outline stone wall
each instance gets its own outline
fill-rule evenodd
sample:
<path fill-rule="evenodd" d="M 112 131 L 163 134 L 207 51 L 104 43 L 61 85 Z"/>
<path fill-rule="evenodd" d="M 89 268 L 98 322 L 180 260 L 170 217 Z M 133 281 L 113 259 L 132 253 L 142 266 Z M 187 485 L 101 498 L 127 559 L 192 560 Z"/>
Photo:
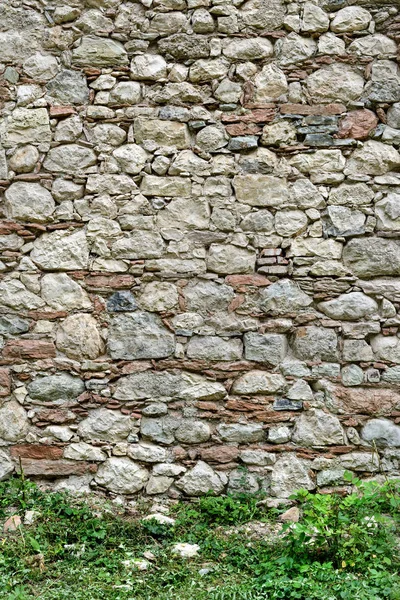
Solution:
<path fill-rule="evenodd" d="M 399 2 L 329 0 L 286 2 L 282 0 L 71 0 L 6 0 L 0 4 L 0 271 L 0 478 L 5 478 L 22 464 L 25 474 L 64 487 L 107 490 L 117 494 L 145 493 L 194 496 L 208 492 L 263 489 L 269 496 L 283 498 L 299 487 L 326 489 L 342 485 L 346 468 L 366 478 L 378 472 L 400 474 L 400 347 L 398 310 L 400 305 L 400 78 L 397 49 L 400 26 Z M 382 457 L 373 452 L 374 439 Z"/>

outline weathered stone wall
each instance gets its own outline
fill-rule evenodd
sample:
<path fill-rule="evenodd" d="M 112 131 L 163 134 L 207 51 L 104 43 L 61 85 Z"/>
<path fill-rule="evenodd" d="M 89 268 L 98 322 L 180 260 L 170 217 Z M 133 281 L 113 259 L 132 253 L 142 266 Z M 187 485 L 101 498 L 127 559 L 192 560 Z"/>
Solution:
<path fill-rule="evenodd" d="M 400 339 L 398 334 L 400 297 L 400 76 L 397 51 L 400 26 L 399 3 L 376 2 L 255 0 L 71 0 L 7 0 L 0 4 L 0 192 L 1 228 L 0 335 L 0 479 L 8 476 L 21 461 L 26 474 L 78 489 L 105 489 L 114 493 L 183 494 L 263 489 L 272 497 L 287 497 L 296 487 L 323 488 L 342 485 L 345 468 L 369 477 L 380 469 L 390 475 L 400 473 Z M 373 451 L 373 439 L 381 451 L 380 463 Z"/>

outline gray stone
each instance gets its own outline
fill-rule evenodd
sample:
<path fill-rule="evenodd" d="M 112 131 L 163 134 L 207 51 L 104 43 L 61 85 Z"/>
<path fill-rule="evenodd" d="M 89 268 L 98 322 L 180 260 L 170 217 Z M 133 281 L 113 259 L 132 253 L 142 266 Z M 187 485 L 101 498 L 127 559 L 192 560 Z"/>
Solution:
<path fill-rule="evenodd" d="M 0 315 L 0 335 L 16 335 L 28 332 L 30 328 L 30 322 L 21 318 L 17 316 L 9 315 Z"/>
<path fill-rule="evenodd" d="M 264 450 L 253 450 L 242 450 L 240 453 L 240 459 L 246 464 L 261 466 L 268 466 L 273 465 L 276 461 L 276 454 L 264 451 Z"/>
<path fill-rule="evenodd" d="M 211 244 L 207 261 L 207 266 L 209 270 L 220 274 L 245 273 L 252 273 L 254 270 L 256 258 L 255 252 L 248 249 L 228 244 L 223 245 L 217 244 Z"/>
<path fill-rule="evenodd" d="M 91 315 L 85 314 L 74 314 L 69 316 L 62 322 L 57 331 L 56 342 L 57 348 L 63 352 L 70 358 L 78 360 L 89 359 L 95 359 L 104 352 L 104 345 L 96 321 Z"/>
<path fill-rule="evenodd" d="M 189 311 L 210 313 L 216 311 L 227 310 L 230 303 L 235 296 L 233 289 L 225 284 L 219 284 L 213 281 L 201 280 L 189 283 L 183 290 L 187 308 Z"/>
<path fill-rule="evenodd" d="M 88 444 L 84 442 L 80 442 L 71 444 L 64 449 L 63 457 L 68 459 L 80 461 L 103 462 L 107 459 L 107 455 L 99 448 Z"/>
<path fill-rule="evenodd" d="M 131 81 L 119 81 L 113 88 L 110 92 L 110 97 L 109 97 L 111 105 L 115 104 L 134 105 L 140 102 L 141 96 L 141 88 L 139 83 Z"/>
<path fill-rule="evenodd" d="M 319 409 L 305 411 L 296 421 L 292 437 L 292 441 L 302 446 L 344 445 L 345 441 L 344 432 L 342 427 L 338 418 Z"/>
<path fill-rule="evenodd" d="M 53 100 L 54 98 L 56 104 L 75 104 L 82 105 L 87 103 L 89 99 L 89 89 L 87 85 L 86 78 L 83 74 L 77 71 L 65 69 L 59 72 L 52 80 L 48 82 L 47 87 L 48 94 Z"/>
<path fill-rule="evenodd" d="M 223 473 L 217 473 L 208 465 L 202 461 L 198 461 L 195 466 L 176 482 L 176 486 L 189 496 L 201 496 L 211 492 L 217 495 L 222 493 L 227 482 L 227 476 Z"/>
<path fill-rule="evenodd" d="M 58 70 L 58 63 L 56 58 L 51 55 L 45 55 L 37 52 L 25 60 L 23 64 L 23 68 L 25 72 L 30 78 L 41 81 L 48 81 L 56 75 Z"/>
<path fill-rule="evenodd" d="M 264 362 L 272 365 L 276 365 L 283 361 L 287 353 L 288 347 L 286 336 L 282 334 L 262 334 L 249 332 L 244 335 L 245 353 L 246 360 L 250 360 L 258 362 Z"/>
<path fill-rule="evenodd" d="M 112 254 L 115 259 L 127 259 L 134 260 L 152 258 L 157 258 L 163 255 L 165 247 L 163 240 L 159 233 L 155 231 L 144 231 L 137 230 L 124 234 L 124 237 L 117 239 L 112 245 Z"/>
<path fill-rule="evenodd" d="M 17 442 L 23 439 L 28 432 L 29 425 L 27 413 L 23 407 L 16 400 L 10 400 L 4 404 L 0 409 L 0 439 L 4 442 Z"/>
<path fill-rule="evenodd" d="M 14 183 L 5 191 L 6 205 L 8 216 L 13 219 L 31 222 L 46 222 L 52 214 L 55 207 L 55 203 L 51 194 L 48 190 L 37 183 L 29 183 L 20 181 Z"/>
<path fill-rule="evenodd" d="M 294 32 L 290 32 L 287 36 L 279 39 L 275 45 L 275 50 L 279 64 L 286 67 L 286 66 L 300 63 L 311 58 L 316 53 L 317 45 L 313 39 L 300 36 Z"/>
<path fill-rule="evenodd" d="M 51 139 L 51 134 L 48 111 L 44 108 L 25 108 L 19 107 L 14 110 L 10 116 L 5 119 L 3 125 L 4 129 L 1 140 L 3 147 L 8 148 L 23 144 L 32 144 L 45 146 L 47 150 Z"/>
<path fill-rule="evenodd" d="M 368 442 L 375 442 L 378 447 L 395 447 L 400 446 L 400 427 L 387 419 L 372 419 L 366 423 L 362 430 L 361 435 L 364 440 Z"/>
<path fill-rule="evenodd" d="M 145 196 L 187 197 L 191 195 L 191 181 L 182 177 L 159 177 L 151 175 L 145 175 L 141 184 L 141 193 Z"/>
<path fill-rule="evenodd" d="M 227 361 L 240 360 L 242 357 L 243 349 L 243 345 L 240 339 L 233 339 L 225 340 L 216 336 L 199 336 L 195 335 L 190 340 L 187 349 L 187 355 L 189 358 L 214 361 Z"/>
<path fill-rule="evenodd" d="M 374 352 L 375 357 L 379 360 L 389 361 L 396 363 L 400 363 L 400 339 L 396 336 L 385 336 L 380 334 L 371 338 L 371 345 Z"/>
<path fill-rule="evenodd" d="M 28 393 L 31 399 L 46 402 L 63 402 L 74 399 L 84 392 L 85 386 L 82 380 L 67 373 L 61 373 L 59 374 L 42 377 L 36 377 L 27 387 Z"/>
<path fill-rule="evenodd" d="M 354 275 L 364 278 L 376 277 L 382 275 L 400 275 L 400 247 L 395 241 L 381 238 L 370 238 L 351 239 L 345 247 L 343 253 L 343 260 L 345 265 L 350 268 Z"/>
<path fill-rule="evenodd" d="M 355 54 L 359 56 L 366 56 L 379 57 L 396 55 L 397 50 L 397 46 L 395 41 L 384 35 L 378 33 L 373 35 L 369 35 L 359 38 L 352 42 L 348 48 L 348 52 L 351 54 Z"/>
<path fill-rule="evenodd" d="M 44 162 L 44 167 L 49 171 L 56 173 L 77 173 L 95 164 L 97 159 L 96 154 L 89 148 L 75 144 L 71 144 L 67 145 L 63 145 L 50 149 Z"/>
<path fill-rule="evenodd" d="M 170 228 L 204 230 L 209 228 L 210 216 L 211 211 L 207 200 L 203 198 L 177 198 L 168 203 L 166 207 L 158 211 L 156 225 L 161 229 L 168 229 Z M 184 189 L 180 195 L 187 196 L 190 189 L 190 184 L 186 179 L 182 183 Z"/>
<path fill-rule="evenodd" d="M 233 393 L 241 395 L 264 394 L 274 394 L 282 392 L 286 389 L 286 379 L 279 374 L 266 371 L 249 371 L 235 380 L 232 389 Z"/>
<path fill-rule="evenodd" d="M 107 302 L 107 308 L 108 312 L 131 312 L 137 309 L 137 304 L 135 299 L 132 293 L 128 291 L 121 291 L 113 293 Z"/>
<path fill-rule="evenodd" d="M 199 35 L 178 33 L 161 40 L 158 43 L 159 50 L 164 54 L 168 54 L 179 61 L 185 61 L 189 58 L 192 59 L 207 58 L 210 54 L 210 48 L 209 43 L 206 37 Z"/>
<path fill-rule="evenodd" d="M 123 172 L 134 175 L 140 173 L 146 163 L 148 155 L 142 147 L 135 144 L 129 144 L 119 147 L 113 151 L 113 155 Z"/>
<path fill-rule="evenodd" d="M 307 81 L 307 88 L 314 102 L 332 102 L 339 101 L 347 103 L 356 100 L 361 96 L 364 85 L 364 79 L 354 68 L 342 63 L 334 63 L 328 66 L 318 69 L 308 76 Z"/>
<path fill-rule="evenodd" d="M 29 310 L 41 308 L 45 305 L 44 301 L 37 295 L 31 292 L 24 286 L 22 282 L 17 279 L 12 279 L 8 280 L 4 279 L 0 283 L 0 304 L 7 306 L 17 310 Z"/>
<path fill-rule="evenodd" d="M 39 152 L 36 147 L 28 144 L 28 145 L 17 148 L 9 160 L 9 167 L 13 170 L 18 173 L 27 173 L 32 171 L 36 165 L 39 159 Z M 3 177 L 7 179 L 7 176 Z"/>
<path fill-rule="evenodd" d="M 255 93 L 254 97 L 256 102 L 265 103 L 276 101 L 278 99 L 288 91 L 288 83 L 284 72 L 274 63 L 271 63 L 264 66 L 260 72 L 256 76 L 254 80 L 255 86 Z"/>
<path fill-rule="evenodd" d="M 364 340 L 343 340 L 343 360 L 350 362 L 372 361 L 374 359 L 372 350 L 368 343 Z"/>
<path fill-rule="evenodd" d="M 192 419 L 184 419 L 180 421 L 178 428 L 175 431 L 175 437 L 180 443 L 187 444 L 197 444 L 205 442 L 209 439 L 211 435 L 211 431 L 209 425 L 203 421 L 199 421 Z"/>
<path fill-rule="evenodd" d="M 140 444 L 135 444 L 129 445 L 128 450 L 128 456 L 132 459 L 136 461 L 148 463 L 157 463 L 166 461 L 168 456 L 168 452 L 163 447 L 157 446 L 153 444 L 141 442 Z"/>
<path fill-rule="evenodd" d="M 268 432 L 268 442 L 275 444 L 283 444 L 288 442 L 291 438 L 291 431 L 288 427 L 284 426 L 277 426 L 275 427 L 271 427 Z"/>
<path fill-rule="evenodd" d="M 93 306 L 87 294 L 80 285 L 65 273 L 48 273 L 41 279 L 41 295 L 46 304 L 56 310 L 62 310 L 87 309 Z"/>
<path fill-rule="evenodd" d="M 223 54 L 230 59 L 239 60 L 248 60 L 248 61 L 264 59 L 273 56 L 273 47 L 271 43 L 268 39 L 260 37 L 253 37 L 246 39 L 238 39 L 229 42 L 223 50 Z"/>
<path fill-rule="evenodd" d="M 241 15 L 244 22 L 247 26 L 255 27 L 257 29 L 264 29 L 268 31 L 280 28 L 282 25 L 286 11 L 286 7 L 283 0 L 247 0 L 241 7 Z"/>
<path fill-rule="evenodd" d="M 280 498 L 287 498 L 299 489 L 303 488 L 309 490 L 315 489 L 315 484 L 310 476 L 308 467 L 306 462 L 298 458 L 293 454 L 286 454 L 278 459 L 275 464 L 271 474 L 271 495 Z"/>
<path fill-rule="evenodd" d="M 138 312 L 118 315 L 112 317 L 108 343 L 110 353 L 112 358 L 128 360 L 135 359 L 158 358 L 164 358 L 170 356 L 174 351 L 175 345 L 174 336 L 163 324 L 160 318 L 151 313 L 136 311 Z"/>
<path fill-rule="evenodd" d="M 217 432 L 223 441 L 241 444 L 244 444 L 262 441 L 264 440 L 265 435 L 262 424 L 258 423 L 250 423 L 246 424 L 242 423 L 234 423 L 232 424 L 221 424 L 217 426 Z"/>
<path fill-rule="evenodd" d="M 132 430 L 133 422 L 130 416 L 123 415 L 119 412 L 110 410 L 104 408 L 101 408 L 90 411 L 89 416 L 80 423 L 77 432 L 78 435 L 85 440 L 102 440 L 111 443 L 122 441 L 127 439 Z"/>
<path fill-rule="evenodd" d="M 274 176 L 256 174 L 236 175 L 233 180 L 233 184 L 238 202 L 242 202 L 251 206 L 261 206 L 277 208 L 287 200 L 289 196 L 289 192 L 285 180 Z"/>
<path fill-rule="evenodd" d="M 150 476 L 149 480 L 146 486 L 146 493 L 150 495 L 161 494 L 165 493 L 174 482 L 174 479 L 171 477 L 161 476 L 157 477 L 153 476 Z M 164 519 L 166 517 L 163 515 Z"/>
<path fill-rule="evenodd" d="M 364 380 L 364 372 L 358 365 L 353 364 L 344 366 L 341 371 L 341 376 L 343 385 L 348 386 L 354 386 L 361 385 Z"/>
<path fill-rule="evenodd" d="M 309 307 L 313 302 L 312 298 L 302 291 L 297 284 L 288 279 L 282 279 L 263 289 L 260 293 L 261 300 L 260 307 L 263 312 L 275 315 L 282 315 L 301 311 Z"/>
<path fill-rule="evenodd" d="M 397 169 L 400 164 L 400 155 L 394 147 L 375 140 L 367 140 L 362 147 L 355 150 L 347 161 L 346 170 L 347 174 L 358 173 L 372 175 L 382 175 L 389 171 Z"/>
<path fill-rule="evenodd" d="M 179 424 L 176 418 L 169 416 L 160 417 L 156 418 L 142 417 L 140 425 L 140 432 L 143 437 L 155 442 L 169 445 L 174 442 L 174 433 Z"/>
<path fill-rule="evenodd" d="M 338 11 L 335 15 L 331 23 L 331 30 L 338 33 L 351 33 L 357 31 L 366 30 L 371 20 L 371 15 L 368 10 L 358 6 L 348 6 Z"/>
<path fill-rule="evenodd" d="M 366 318 L 367 319 L 372 315 L 377 314 L 378 310 L 378 305 L 373 299 L 360 292 L 352 292 L 347 294 L 343 294 L 332 300 L 320 303 L 318 306 L 326 315 L 333 319 L 355 321 Z"/>
<path fill-rule="evenodd" d="M 249 473 L 239 469 L 237 469 L 230 472 L 229 476 L 228 487 L 228 493 L 233 494 L 254 494 L 258 491 L 260 487 L 258 479 L 256 474 Z"/>
<path fill-rule="evenodd" d="M 122 494 L 133 494 L 141 490 L 146 484 L 149 478 L 149 474 L 147 470 L 143 468 L 128 458 L 124 457 L 119 458 L 115 457 L 111 457 L 99 467 L 95 479 L 98 484 L 115 493 Z"/>
<path fill-rule="evenodd" d="M 293 349 L 297 357 L 303 360 L 308 360 L 335 361 L 337 358 L 337 349 L 338 343 L 337 336 L 334 330 L 315 326 L 300 327 L 296 330 L 293 342 Z"/>
<path fill-rule="evenodd" d="M 15 467 L 9 455 L 6 451 L 0 449 L 0 481 L 2 481 L 8 478 L 13 472 Z"/>
<path fill-rule="evenodd" d="M 180 393 L 184 385 L 181 374 L 179 373 L 164 371 L 160 372 L 150 371 L 142 371 L 144 372 L 134 373 L 125 377 L 120 378 L 117 382 L 114 395 L 116 399 L 124 401 L 129 400 L 140 400 L 149 398 L 168 397 L 180 397 Z"/>
<path fill-rule="evenodd" d="M 113 67 L 121 65 L 126 65 L 128 62 L 128 57 L 124 46 L 119 42 L 109 38 L 93 36 L 84 36 L 80 45 L 72 51 L 72 61 L 74 65 L 83 67 L 87 66 L 96 67 Z"/>

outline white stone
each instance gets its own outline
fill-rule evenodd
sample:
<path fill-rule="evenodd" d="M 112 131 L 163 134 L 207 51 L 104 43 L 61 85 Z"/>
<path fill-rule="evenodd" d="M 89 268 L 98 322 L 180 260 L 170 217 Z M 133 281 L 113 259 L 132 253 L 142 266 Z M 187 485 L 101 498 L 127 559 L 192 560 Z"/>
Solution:
<path fill-rule="evenodd" d="M 391 146 L 375 140 L 369 140 L 364 143 L 362 147 L 354 150 L 347 162 L 346 168 L 346 172 L 350 174 L 355 173 L 374 175 L 382 175 L 389 171 L 398 169 L 400 162 L 400 155 L 398 151 Z"/>
<path fill-rule="evenodd" d="M 167 74 L 167 67 L 165 59 L 161 56 L 156 54 L 141 54 L 133 57 L 130 68 L 132 79 L 137 80 L 144 80 L 155 81 L 166 78 Z"/>
<path fill-rule="evenodd" d="M 264 394 L 274 394 L 283 392 L 286 387 L 286 380 L 282 375 L 275 373 L 271 373 L 267 371 L 258 371 L 249 371 L 235 380 L 232 389 L 233 393 L 241 395 Z"/>
<path fill-rule="evenodd" d="M 46 304 L 59 311 L 63 310 L 86 309 L 91 308 L 92 304 L 85 290 L 75 281 L 65 273 L 50 273 L 43 276 L 41 283 L 41 295 Z"/>
<path fill-rule="evenodd" d="M 30 78 L 41 81 L 48 81 L 56 75 L 58 70 L 58 63 L 56 58 L 51 55 L 45 55 L 38 52 L 25 60 L 23 64 L 23 68 L 25 72 Z"/>
<path fill-rule="evenodd" d="M 200 496 L 212 492 L 217 495 L 222 493 L 227 482 L 227 476 L 223 473 L 218 473 L 203 461 L 198 461 L 195 466 L 176 482 L 176 486 L 189 496 Z"/>
<path fill-rule="evenodd" d="M 98 447 L 92 446 L 84 442 L 77 443 L 73 443 L 66 447 L 63 454 L 64 458 L 80 461 L 81 460 L 85 461 L 102 462 L 107 459 L 107 455 Z"/>
<path fill-rule="evenodd" d="M 55 231 L 51 233 L 46 233 L 35 240 L 33 249 L 30 256 L 33 262 L 41 268 L 45 270 L 69 270 L 84 269 L 88 267 L 89 251 L 85 234 L 83 230 L 79 230 L 72 233 L 68 231 Z"/>
<path fill-rule="evenodd" d="M 129 174 L 138 174 L 143 168 L 147 160 L 147 153 L 141 146 L 134 144 L 129 144 L 119 147 L 113 151 L 113 155 L 119 165 L 121 170 Z"/>
<path fill-rule="evenodd" d="M 29 424 L 26 410 L 15 400 L 10 401 L 5 403 L 0 409 L 0 440 L 7 442 L 16 442 L 22 440 L 28 432 Z"/>
<path fill-rule="evenodd" d="M 338 11 L 335 15 L 331 23 L 331 30 L 337 33 L 351 33 L 356 31 L 367 30 L 372 17 L 368 10 L 358 6 L 348 6 Z"/>
<path fill-rule="evenodd" d="M 55 203 L 51 194 L 48 190 L 37 183 L 23 182 L 14 182 L 5 192 L 6 204 L 7 211 L 10 218 L 18 220 L 34 222 L 43 222 L 47 221 L 54 211 Z"/>
<path fill-rule="evenodd" d="M 149 477 L 149 472 L 128 458 L 124 457 L 119 458 L 115 457 L 111 457 L 106 462 L 101 464 L 97 473 L 95 479 L 98 484 L 115 493 L 122 494 L 133 494 L 141 490 L 147 482 Z"/>
<path fill-rule="evenodd" d="M 118 411 L 114 411 L 103 408 L 90 411 L 89 416 L 80 422 L 77 433 L 84 440 L 99 440 L 106 441 L 110 443 L 119 442 L 127 439 L 131 432 L 133 424 L 133 421 L 130 416 L 123 415 Z"/>
<path fill-rule="evenodd" d="M 172 546 L 172 553 L 186 559 L 192 558 L 197 556 L 201 547 L 197 544 L 179 543 Z"/>
<path fill-rule="evenodd" d="M 364 79 L 354 68 L 342 63 L 335 63 L 315 71 L 307 78 L 306 83 L 308 91 L 314 102 L 326 103 L 340 101 L 345 103 L 356 100 L 361 96 L 364 85 Z"/>
<path fill-rule="evenodd" d="M 265 102 L 270 102 L 276 100 L 281 96 L 286 93 L 288 89 L 288 85 L 286 77 L 283 71 L 274 64 L 272 63 L 264 66 L 259 74 L 255 77 L 254 82 L 256 88 L 255 95 L 255 101 L 260 103 Z"/>
<path fill-rule="evenodd" d="M 88 359 L 94 359 L 104 352 L 104 345 L 95 319 L 90 315 L 82 313 L 83 314 L 74 314 L 67 317 L 58 327 L 56 341 L 57 348 L 63 352 L 70 358 L 79 360 Z"/>

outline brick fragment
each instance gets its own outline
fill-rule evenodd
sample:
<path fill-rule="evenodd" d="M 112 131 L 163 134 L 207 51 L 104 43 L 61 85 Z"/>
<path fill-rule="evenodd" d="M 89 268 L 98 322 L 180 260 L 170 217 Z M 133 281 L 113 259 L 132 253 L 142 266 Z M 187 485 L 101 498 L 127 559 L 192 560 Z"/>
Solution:
<path fill-rule="evenodd" d="M 56 355 L 56 350 L 53 342 L 38 340 L 10 340 L 6 342 L 3 351 L 3 357 L 7 359 L 37 359 L 54 358 Z"/>

